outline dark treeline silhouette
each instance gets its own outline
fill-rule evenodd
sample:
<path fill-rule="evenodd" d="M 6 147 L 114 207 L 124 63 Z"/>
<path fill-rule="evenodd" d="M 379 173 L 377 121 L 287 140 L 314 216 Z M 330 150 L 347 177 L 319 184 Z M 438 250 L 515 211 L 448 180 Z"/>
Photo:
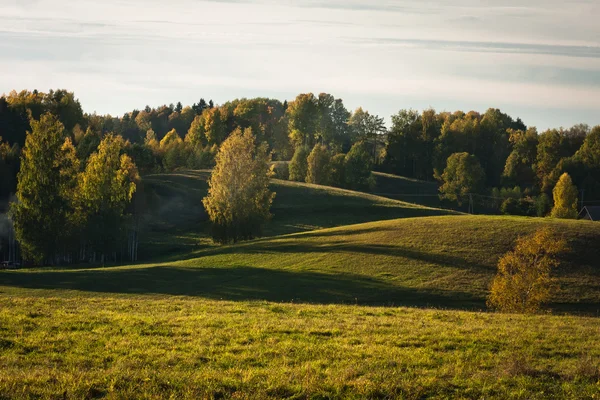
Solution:
<path fill-rule="evenodd" d="M 552 205 L 552 190 L 563 173 L 568 173 L 577 189 L 582 204 L 593 204 L 600 199 L 600 127 L 591 128 L 584 124 L 541 132 L 493 107 L 482 114 L 475 112 L 447 112 L 403 110 L 392 116 L 390 129 L 385 126 L 383 118 L 360 108 L 350 112 L 341 100 L 329 94 L 302 93 L 290 102 L 266 98 L 238 99 L 219 105 L 201 99 L 189 107 L 178 103 L 129 111 L 119 117 L 84 113 L 81 105 L 73 93 L 63 90 L 41 92 L 35 91 L 10 92 L 0 98 L 0 215 L 5 220 L 10 196 L 17 193 L 19 171 L 22 167 L 26 139 L 34 124 L 46 115 L 53 115 L 60 125 L 61 142 L 68 140 L 74 152 L 72 190 L 83 190 L 78 182 L 86 172 L 93 154 L 98 154 L 100 145 L 107 137 L 118 138 L 119 154 L 129 156 L 133 166 L 141 175 L 184 168 L 212 168 L 220 145 L 236 129 L 251 129 L 258 143 L 266 143 L 274 161 L 276 177 L 361 190 L 371 190 L 375 183 L 371 169 L 427 181 L 439 181 L 444 199 L 459 204 L 465 203 L 465 196 L 478 195 L 488 199 L 487 211 L 529 215 L 547 215 Z M 83 201 L 80 197 L 67 201 L 75 211 L 87 208 L 86 218 L 97 218 L 91 200 L 102 202 L 100 198 Z M 136 196 L 129 196 L 128 205 L 122 204 L 125 219 L 131 213 Z M 0 237 L 0 251 L 4 256 L 8 236 L 4 228 Z M 130 258 L 135 251 L 134 244 L 127 246 Z M 110 253 L 115 255 L 115 245 L 110 245 Z M 44 132 L 38 132 L 40 138 L 46 137 Z M 137 191 L 143 189 L 137 181 Z M 97 242 L 93 247 L 104 247 Z"/>

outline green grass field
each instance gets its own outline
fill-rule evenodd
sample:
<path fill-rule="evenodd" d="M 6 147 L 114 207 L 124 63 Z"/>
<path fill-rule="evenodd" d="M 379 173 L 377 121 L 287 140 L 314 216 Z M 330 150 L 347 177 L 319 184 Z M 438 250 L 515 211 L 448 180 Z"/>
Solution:
<path fill-rule="evenodd" d="M 600 399 L 600 225 L 592 222 L 510 217 L 468 216 L 347 191 L 280 181 L 272 183 L 278 195 L 264 238 L 231 246 L 212 246 L 206 235 L 206 221 L 198 201 L 204 196 L 206 172 L 185 171 L 174 175 L 156 175 L 146 178 L 149 214 L 143 248 L 152 250 L 142 264 L 101 268 L 81 266 L 0 271 L 0 398 L 191 398 L 390 399 L 455 398 L 540 399 L 553 398 Z M 499 257 L 512 247 L 516 238 L 547 225 L 568 240 L 571 248 L 556 273 L 561 289 L 553 297 L 547 313 L 530 317 L 485 312 L 485 297 Z"/>
<path fill-rule="evenodd" d="M 386 173 L 373 172 L 376 184 L 372 191 L 381 196 L 426 206 L 439 208 L 442 204 L 439 198 L 439 192 L 437 182 L 419 180 Z"/>
<path fill-rule="evenodd" d="M 270 189 L 277 193 L 272 208 L 273 219 L 264 227 L 264 236 L 272 236 L 381 220 L 411 217 L 446 215 L 453 212 L 400 201 L 378 196 L 335 188 L 274 179 Z M 145 185 L 144 190 L 148 205 L 144 228 L 141 233 L 140 255 L 142 259 L 154 260 L 158 257 L 173 255 L 177 259 L 184 253 L 210 246 L 208 220 L 201 203 L 208 190 L 207 180 L 211 171 L 204 171 L 183 171 L 173 174 L 160 174 L 147 176 L 144 180 Z"/>

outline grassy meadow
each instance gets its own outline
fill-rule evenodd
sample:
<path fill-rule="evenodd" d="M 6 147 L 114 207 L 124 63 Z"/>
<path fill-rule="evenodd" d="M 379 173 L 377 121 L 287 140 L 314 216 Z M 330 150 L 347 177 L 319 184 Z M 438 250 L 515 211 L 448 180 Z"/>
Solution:
<path fill-rule="evenodd" d="M 600 225 L 592 222 L 493 216 L 469 216 L 356 192 L 283 181 L 272 182 L 277 195 L 273 208 L 274 216 L 261 239 L 229 246 L 215 246 L 208 241 L 206 219 L 199 201 L 205 194 L 207 172 L 183 171 L 177 174 L 149 176 L 144 180 L 148 211 L 140 250 L 143 260 L 135 265 L 99 267 L 77 266 L 0 271 L 0 398 L 97 398 L 378 399 L 466 398 L 479 399 L 600 399 Z M 516 238 L 548 225 L 568 240 L 571 249 L 555 274 L 561 289 L 553 297 L 545 314 L 529 316 L 492 313 L 485 310 L 485 298 L 499 258 L 512 247 Z"/>

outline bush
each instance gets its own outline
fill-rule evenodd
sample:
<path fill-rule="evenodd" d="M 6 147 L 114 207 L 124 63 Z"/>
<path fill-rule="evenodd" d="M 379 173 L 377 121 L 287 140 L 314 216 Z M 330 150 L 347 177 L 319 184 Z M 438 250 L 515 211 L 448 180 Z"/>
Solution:
<path fill-rule="evenodd" d="M 272 168 L 274 174 L 273 178 L 284 180 L 288 180 L 289 178 L 289 166 L 287 162 L 277 162 L 273 163 Z"/>
<path fill-rule="evenodd" d="M 302 146 L 297 148 L 291 161 L 289 165 L 289 180 L 303 182 L 307 179 L 306 178 L 308 167 L 308 163 L 307 159 L 309 154 L 309 150 L 307 146 Z"/>
<path fill-rule="evenodd" d="M 501 204 L 500 210 L 503 214 L 508 215 L 532 216 L 536 215 L 535 205 L 532 200 L 528 198 L 524 199 L 517 199 L 510 197 Z"/>
<path fill-rule="evenodd" d="M 564 239 L 557 238 L 550 229 L 546 228 L 538 231 L 532 235 L 518 239 L 514 250 L 507 253 L 499 261 L 497 274 L 492 282 L 487 303 L 490 308 L 505 312 L 532 313 L 537 312 L 543 303 L 548 301 L 555 286 L 554 280 L 551 276 L 551 270 L 560 264 L 556 256 L 568 249 Z"/>
<path fill-rule="evenodd" d="M 317 143 L 307 158 L 308 167 L 307 171 L 306 182 L 321 185 L 328 185 L 330 182 L 331 171 L 330 166 L 331 156 L 326 146 Z"/>

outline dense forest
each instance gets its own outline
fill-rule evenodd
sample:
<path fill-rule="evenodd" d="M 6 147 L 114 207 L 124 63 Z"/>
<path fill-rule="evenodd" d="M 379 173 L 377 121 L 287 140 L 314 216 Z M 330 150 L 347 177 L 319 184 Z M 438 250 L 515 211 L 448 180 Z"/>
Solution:
<path fill-rule="evenodd" d="M 204 99 L 185 107 L 180 103 L 129 111 L 118 117 L 85 113 L 74 94 L 64 89 L 45 93 L 34 91 L 12 92 L 0 98 L 0 228 L 4 258 L 8 241 L 15 239 L 6 215 L 16 192 L 21 194 L 12 206 L 12 215 L 19 232 L 30 230 L 39 244 L 23 250 L 38 262 L 100 259 L 135 258 L 135 215 L 143 209 L 143 201 L 136 201 L 136 192 L 144 192 L 139 175 L 183 168 L 213 168 L 218 148 L 233 131 L 250 129 L 259 144 L 266 146 L 274 161 L 274 173 L 277 178 L 366 190 L 373 188 L 372 170 L 391 173 L 420 180 L 439 181 L 442 199 L 450 206 L 463 206 L 477 198 L 486 212 L 541 216 L 548 215 L 553 205 L 552 192 L 562 174 L 567 173 L 576 187 L 580 204 L 594 204 L 600 200 L 600 128 L 583 125 L 540 132 L 493 107 L 484 113 L 401 110 L 391 117 L 391 127 L 386 127 L 383 118 L 360 108 L 350 112 L 341 100 L 329 94 L 301 94 L 289 102 L 266 98 L 238 99 L 218 105 Z M 55 239 L 49 243 L 43 239 L 49 235 Z"/>

